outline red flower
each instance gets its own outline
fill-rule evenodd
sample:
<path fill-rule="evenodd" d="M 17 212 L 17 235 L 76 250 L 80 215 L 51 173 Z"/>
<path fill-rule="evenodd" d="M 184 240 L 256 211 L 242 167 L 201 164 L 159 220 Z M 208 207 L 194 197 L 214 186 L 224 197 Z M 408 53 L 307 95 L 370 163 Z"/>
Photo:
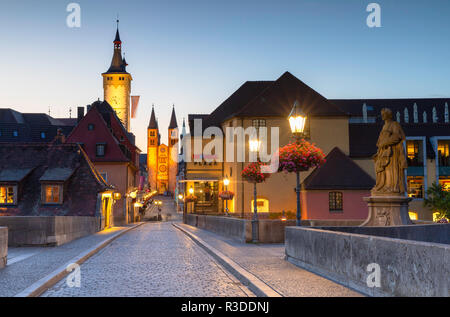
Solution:
<path fill-rule="evenodd" d="M 271 174 L 262 173 L 261 170 L 261 166 L 267 165 L 260 162 L 254 162 L 249 164 L 248 164 L 241 173 L 242 177 L 249 182 L 256 183 L 261 183 L 265 181 L 270 175 Z"/>
<path fill-rule="evenodd" d="M 311 144 L 305 140 L 301 140 L 300 142 L 291 143 L 279 149 L 279 171 L 291 172 L 295 172 L 306 171 L 311 168 L 321 166 L 325 161 L 324 155 L 321 149 L 317 148 L 314 144 Z"/>

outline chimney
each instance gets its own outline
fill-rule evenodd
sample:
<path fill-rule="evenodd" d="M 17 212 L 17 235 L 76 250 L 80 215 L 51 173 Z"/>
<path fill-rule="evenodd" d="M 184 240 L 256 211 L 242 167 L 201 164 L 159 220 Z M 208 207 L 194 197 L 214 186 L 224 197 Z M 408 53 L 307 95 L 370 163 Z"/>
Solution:
<path fill-rule="evenodd" d="M 81 120 L 84 116 L 84 107 L 78 107 L 77 110 L 77 122 L 80 122 Z"/>

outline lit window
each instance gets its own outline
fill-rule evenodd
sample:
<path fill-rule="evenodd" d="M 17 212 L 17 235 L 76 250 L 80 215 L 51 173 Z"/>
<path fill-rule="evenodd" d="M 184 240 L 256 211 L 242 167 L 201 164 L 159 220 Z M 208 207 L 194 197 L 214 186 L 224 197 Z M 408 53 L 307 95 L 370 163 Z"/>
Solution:
<path fill-rule="evenodd" d="M 45 132 L 41 132 L 41 139 L 45 139 L 46 137 L 46 136 Z"/>
<path fill-rule="evenodd" d="M 266 199 L 258 198 L 257 201 L 257 211 L 260 212 L 269 212 L 269 201 Z M 254 207 L 254 200 L 251 200 L 251 210 L 253 213 Z"/>
<path fill-rule="evenodd" d="M 343 196 L 342 192 L 329 192 L 329 210 L 330 212 L 343 211 Z"/>
<path fill-rule="evenodd" d="M 449 191 L 450 191 L 450 176 L 439 176 L 439 183 L 442 187 L 443 185 L 444 190 Z"/>
<path fill-rule="evenodd" d="M 441 140 L 443 141 L 438 141 L 438 158 L 439 166 L 444 167 L 450 167 L 450 140 Z"/>
<path fill-rule="evenodd" d="M 11 186 L 7 185 L 9 186 L 0 186 L 0 204 L 5 205 L 14 205 L 16 202 L 16 186 Z"/>
<path fill-rule="evenodd" d="M 409 197 L 416 198 L 423 198 L 424 196 L 424 177 L 420 176 L 407 176 L 407 192 Z"/>
<path fill-rule="evenodd" d="M 423 142 L 420 140 L 407 140 L 406 143 L 407 156 L 408 166 L 422 166 L 424 165 L 423 158 Z"/>
<path fill-rule="evenodd" d="M 409 214 L 409 218 L 412 220 L 418 220 L 418 214 L 415 212 L 411 212 L 410 210 Z"/>
<path fill-rule="evenodd" d="M 96 155 L 97 157 L 101 157 L 105 156 L 105 148 L 106 144 L 102 143 L 103 144 L 96 144 Z"/>
<path fill-rule="evenodd" d="M 18 131 L 16 130 L 13 131 L 13 136 L 16 137 L 18 136 Z"/>
<path fill-rule="evenodd" d="M 60 185 L 43 185 L 43 202 L 46 204 L 61 204 L 62 202 L 62 186 Z"/>

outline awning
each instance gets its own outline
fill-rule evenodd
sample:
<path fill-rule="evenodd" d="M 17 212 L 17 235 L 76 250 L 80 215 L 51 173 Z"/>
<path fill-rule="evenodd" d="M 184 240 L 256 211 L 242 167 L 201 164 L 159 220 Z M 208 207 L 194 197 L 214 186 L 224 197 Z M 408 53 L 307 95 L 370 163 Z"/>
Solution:
<path fill-rule="evenodd" d="M 34 169 L 32 168 L 27 168 L 25 169 L 1 169 L 0 172 L 0 182 L 20 182 Z"/>
<path fill-rule="evenodd" d="M 74 171 L 74 169 L 68 168 L 50 168 L 45 171 L 45 173 L 41 176 L 40 181 L 60 181 L 64 182 L 69 179 L 72 175 Z"/>

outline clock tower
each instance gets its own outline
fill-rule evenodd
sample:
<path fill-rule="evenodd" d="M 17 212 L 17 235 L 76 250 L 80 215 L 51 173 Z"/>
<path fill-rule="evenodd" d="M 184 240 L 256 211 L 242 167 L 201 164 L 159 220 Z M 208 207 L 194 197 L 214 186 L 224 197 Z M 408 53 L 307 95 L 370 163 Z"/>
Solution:
<path fill-rule="evenodd" d="M 110 67 L 106 72 L 102 74 L 103 80 L 104 96 L 104 100 L 108 102 L 115 111 L 118 117 L 127 131 L 130 131 L 130 97 L 132 76 L 126 70 L 127 63 L 124 57 L 122 57 L 121 48 L 122 43 L 120 39 L 118 25 L 119 21 L 117 19 L 117 29 L 115 38 L 113 42 L 114 44 L 114 52 Z"/>

